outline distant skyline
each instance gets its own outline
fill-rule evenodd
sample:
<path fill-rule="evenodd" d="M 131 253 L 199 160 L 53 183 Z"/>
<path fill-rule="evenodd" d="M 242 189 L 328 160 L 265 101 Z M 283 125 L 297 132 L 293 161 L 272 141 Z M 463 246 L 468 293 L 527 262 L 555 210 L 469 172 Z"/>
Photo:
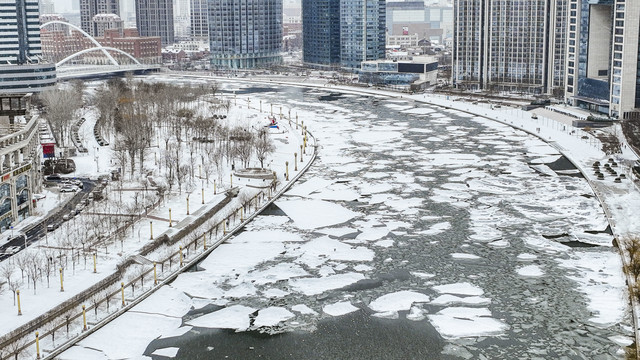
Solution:
<path fill-rule="evenodd" d="M 72 12 L 72 1 L 80 1 L 78 0 L 53 0 L 54 6 L 57 13 L 65 13 Z M 301 6 L 301 0 L 284 0 L 283 2 L 285 7 L 290 6 Z M 121 0 L 121 7 L 123 4 L 123 2 L 130 1 L 134 0 Z"/>

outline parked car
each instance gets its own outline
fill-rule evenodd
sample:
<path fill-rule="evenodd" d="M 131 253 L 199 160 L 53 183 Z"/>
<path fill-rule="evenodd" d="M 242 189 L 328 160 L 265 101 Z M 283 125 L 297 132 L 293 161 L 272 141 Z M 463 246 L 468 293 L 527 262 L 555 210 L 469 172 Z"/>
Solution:
<path fill-rule="evenodd" d="M 10 255 L 14 254 L 20 250 L 20 247 L 18 246 L 11 246 L 7 248 L 6 248 L 4 253 Z"/>
<path fill-rule="evenodd" d="M 53 231 L 58 228 L 59 224 L 57 223 L 51 223 L 47 225 L 47 231 Z"/>
<path fill-rule="evenodd" d="M 60 192 L 74 192 L 78 191 L 78 188 L 74 186 L 63 186 L 60 190 Z"/>
<path fill-rule="evenodd" d="M 59 174 L 50 174 L 52 175 L 48 175 L 45 179 L 48 181 L 60 181 L 62 179 Z"/>
<path fill-rule="evenodd" d="M 65 214 L 65 216 L 64 214 L 62 218 L 63 220 L 64 221 L 68 221 L 70 218 L 69 214 Z"/>
<path fill-rule="evenodd" d="M 76 205 L 75 209 L 75 213 L 76 215 L 80 213 L 84 208 L 85 207 L 81 204 L 77 204 L 79 205 Z"/>
<path fill-rule="evenodd" d="M 37 201 L 42 199 L 46 198 L 46 195 L 42 194 L 38 194 L 36 193 L 34 194 L 33 195 L 33 199 Z"/>

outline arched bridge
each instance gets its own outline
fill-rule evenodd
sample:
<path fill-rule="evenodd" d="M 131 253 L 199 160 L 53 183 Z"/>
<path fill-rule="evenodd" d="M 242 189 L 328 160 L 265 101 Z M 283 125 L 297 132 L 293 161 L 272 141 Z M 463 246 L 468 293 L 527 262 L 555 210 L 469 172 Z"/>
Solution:
<path fill-rule="evenodd" d="M 58 20 L 53 20 L 40 25 L 41 29 L 54 24 L 59 24 L 71 27 L 79 32 L 90 40 L 95 46 L 91 48 L 85 49 L 70 55 L 55 64 L 58 69 L 58 79 L 98 76 L 116 73 L 136 71 L 155 70 L 159 69 L 161 65 L 149 65 L 141 64 L 135 57 L 128 53 L 119 49 L 102 45 L 92 36 L 74 24 Z M 60 67 L 69 61 L 84 54 L 97 51 L 102 52 L 112 65 L 96 65 L 67 67 L 61 69 Z M 110 51 L 120 53 L 131 59 L 135 63 L 132 65 L 120 65 L 110 53 Z"/>

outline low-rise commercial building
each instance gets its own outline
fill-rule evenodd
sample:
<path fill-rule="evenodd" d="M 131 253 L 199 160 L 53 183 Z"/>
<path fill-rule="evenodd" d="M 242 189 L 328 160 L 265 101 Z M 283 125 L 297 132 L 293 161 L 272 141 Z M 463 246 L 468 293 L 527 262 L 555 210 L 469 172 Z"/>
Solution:
<path fill-rule="evenodd" d="M 0 232 L 3 232 L 32 214 L 33 208 L 32 200 L 34 192 L 40 191 L 42 184 L 39 168 L 41 159 L 41 153 L 38 128 L 39 122 L 38 116 L 30 113 L 30 100 L 31 94 L 17 94 L 15 95 L 0 95 Z"/>
<path fill-rule="evenodd" d="M 436 84 L 437 78 L 438 63 L 436 59 L 431 57 L 416 57 L 409 60 L 401 60 L 397 61 L 389 60 L 367 61 L 361 63 L 361 70 L 359 74 L 359 81 L 375 85 L 388 85 L 407 86 L 414 91 L 420 90 Z"/>

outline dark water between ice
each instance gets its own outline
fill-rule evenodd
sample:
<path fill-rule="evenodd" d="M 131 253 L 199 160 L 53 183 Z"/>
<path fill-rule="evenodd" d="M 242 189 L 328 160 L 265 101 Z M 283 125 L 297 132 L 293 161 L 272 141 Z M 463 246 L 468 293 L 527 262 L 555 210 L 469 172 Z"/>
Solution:
<path fill-rule="evenodd" d="M 445 167 L 419 167 L 413 155 L 380 150 L 377 143 L 356 142 L 345 152 L 365 164 L 378 164 L 377 171 L 393 174 L 411 174 L 415 179 L 416 189 L 406 191 L 406 184 L 389 178 L 394 188 L 390 191 L 398 196 L 425 199 L 420 211 L 446 219 L 452 227 L 444 233 L 426 237 L 417 234 L 432 225 L 433 221 L 394 212 L 383 204 L 368 205 L 351 202 L 341 204 L 368 215 L 411 222 L 412 226 L 389 236 L 396 241 L 391 248 L 375 248 L 376 255 L 368 281 L 309 298 L 309 302 L 320 301 L 350 293 L 354 304 L 364 304 L 381 295 L 409 288 L 424 292 L 433 298 L 437 296 L 424 282 L 408 274 L 413 271 L 435 273 L 434 285 L 470 281 L 482 288 L 489 299 L 492 316 L 509 324 L 509 329 L 501 336 L 451 340 L 444 339 L 428 320 L 410 321 L 401 313 L 398 319 L 384 319 L 371 316 L 371 311 L 364 305 L 356 313 L 317 320 L 314 331 L 290 329 L 276 335 L 197 328 L 180 337 L 153 341 L 144 354 L 149 356 L 156 349 L 179 346 L 178 359 L 456 359 L 467 358 L 506 359 L 599 359 L 620 358 L 621 347 L 609 338 L 628 334 L 628 323 L 599 327 L 592 325 L 585 295 L 579 291 L 577 283 L 567 278 L 567 274 L 580 275 L 558 266 L 556 260 L 570 257 L 560 252 L 547 256 L 543 251 L 537 252 L 524 244 L 522 238 L 540 234 L 540 225 L 526 219 L 519 210 L 526 207 L 521 199 L 510 202 L 508 197 L 474 196 L 467 200 L 475 209 L 496 208 L 496 217 L 488 219 L 488 226 L 498 228 L 510 246 L 497 249 L 470 242 L 470 209 L 429 200 L 436 188 L 450 182 L 458 174 Z M 308 103 L 305 107 L 326 116 L 359 113 L 363 116 L 348 119 L 356 131 L 408 122 L 408 127 L 434 130 L 430 135 L 403 131 L 403 149 L 413 148 L 414 152 L 436 153 L 454 148 L 481 158 L 500 155 L 508 159 L 496 158 L 495 165 L 479 169 L 503 178 L 512 186 L 530 191 L 533 197 L 548 184 L 545 179 L 528 178 L 520 180 L 515 174 L 501 174 L 500 167 L 514 157 L 522 157 L 526 165 L 526 149 L 519 141 L 502 138 L 502 132 L 453 114 L 447 114 L 448 123 L 434 122 L 384 106 L 385 100 L 359 96 L 343 96 L 332 91 L 323 92 L 292 88 L 271 89 L 248 87 L 236 93 L 249 96 L 257 94 L 264 103 L 291 103 L 292 108 L 301 108 L 300 102 Z M 564 205 L 574 203 L 576 209 L 593 200 L 584 196 L 590 194 L 571 189 L 583 179 L 566 176 L 555 181 L 553 191 L 565 188 L 569 193 L 558 195 Z M 542 266 L 545 276 L 526 278 L 517 275 L 515 269 L 523 265 L 516 257 L 524 253 L 536 253 L 538 258 L 526 263 Z M 344 175 L 322 162 L 325 149 L 320 149 L 319 159 L 301 181 L 318 176 L 330 179 Z M 573 227 L 578 220 L 569 218 L 555 221 L 548 225 L 564 231 Z M 270 305 L 286 307 L 300 303 L 300 297 L 290 300 L 286 296 Z M 452 259 L 451 253 L 476 254 L 481 259 L 472 261 Z M 316 134 L 321 144 L 332 136 L 347 136 L 341 129 L 332 134 Z M 532 203 L 529 209 L 544 213 L 555 209 Z M 560 171 L 571 167 L 564 160 L 549 166 Z M 613 252 L 612 248 L 586 247 L 579 251 Z M 447 140 L 439 142 L 424 141 L 426 137 L 444 135 Z M 372 170 L 367 167 L 347 176 L 357 178 Z M 443 307 L 425 305 L 429 313 L 435 313 Z M 263 216 L 279 215 L 278 208 Z M 496 139 L 491 141 L 475 142 L 475 138 Z"/>

